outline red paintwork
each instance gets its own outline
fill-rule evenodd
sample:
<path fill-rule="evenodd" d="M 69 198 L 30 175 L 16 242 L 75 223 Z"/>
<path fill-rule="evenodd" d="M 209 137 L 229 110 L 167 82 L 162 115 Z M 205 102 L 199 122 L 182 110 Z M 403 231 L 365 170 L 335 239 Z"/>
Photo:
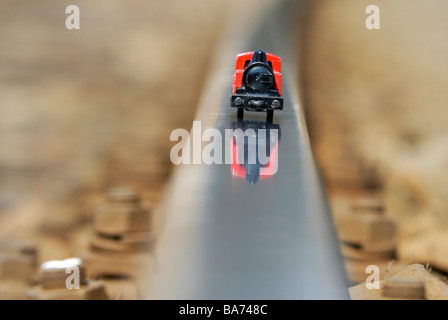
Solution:
<path fill-rule="evenodd" d="M 233 78 L 233 94 L 235 94 L 237 88 L 241 87 L 242 83 L 242 77 L 243 75 L 245 62 L 252 59 L 254 51 L 250 51 L 252 52 L 247 52 L 237 55 L 236 61 L 235 72 Z M 275 82 L 275 87 L 279 92 L 281 97 L 281 58 L 275 55 L 266 52 L 267 60 L 272 63 L 272 68 L 274 72 Z"/>

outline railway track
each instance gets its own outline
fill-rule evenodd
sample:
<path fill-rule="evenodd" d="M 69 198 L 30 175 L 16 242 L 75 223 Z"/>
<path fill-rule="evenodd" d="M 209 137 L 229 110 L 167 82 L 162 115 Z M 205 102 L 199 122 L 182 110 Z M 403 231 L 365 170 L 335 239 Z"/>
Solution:
<path fill-rule="evenodd" d="M 161 228 L 155 251 L 156 268 L 150 283 L 149 299 L 348 299 L 348 285 L 327 201 L 312 154 L 296 79 L 298 72 L 299 45 L 296 31 L 301 25 L 296 16 L 305 8 L 305 2 L 290 1 L 278 4 L 269 3 L 267 7 L 241 8 L 235 11 L 230 18 L 229 28 L 223 36 L 223 40 L 217 48 L 214 62 L 196 118 L 202 125 L 202 129 L 214 128 L 222 132 L 238 123 L 235 110 L 229 107 L 229 98 L 234 60 L 236 53 L 261 49 L 283 57 L 282 72 L 284 76 L 283 93 L 285 101 L 284 110 L 275 114 L 273 122 L 281 131 L 281 139 L 278 145 L 278 170 L 276 174 L 252 184 L 245 179 L 232 175 L 231 165 L 183 165 L 177 168 L 165 198 L 158 210 Z M 265 114 L 246 112 L 244 121 L 257 121 L 260 127 L 266 127 Z"/>
<path fill-rule="evenodd" d="M 191 151 L 204 149 L 205 141 L 196 142 L 193 138 L 211 130 L 223 138 L 236 129 L 248 135 L 242 147 L 232 136 L 220 145 L 225 156 L 239 155 L 246 147 L 269 148 L 269 164 L 206 164 L 193 157 L 193 163 L 176 166 L 160 202 L 169 162 L 153 150 L 163 150 L 152 145 L 151 159 L 139 156 L 139 143 L 129 145 L 130 154 L 104 168 L 103 190 L 77 188 L 80 170 L 66 178 L 64 191 L 58 183 L 48 199 L 34 197 L 23 200 L 15 196 L 0 196 L 0 299 L 247 299 L 349 299 L 376 299 L 446 299 L 448 292 L 446 281 L 446 242 L 433 239 L 447 239 L 441 231 L 427 242 L 417 238 L 406 254 L 414 259 L 401 260 L 397 253 L 396 224 L 385 205 L 380 188 L 382 183 L 342 144 L 323 150 L 341 155 L 319 161 L 330 197 L 326 193 L 312 151 L 304 114 L 304 96 L 299 83 L 302 46 L 306 43 L 300 39 L 309 1 L 265 1 L 231 2 L 227 22 L 221 26 L 222 33 L 214 54 L 190 135 Z M 282 58 L 284 111 L 276 111 L 271 122 L 264 113 L 246 112 L 241 120 L 229 102 L 236 53 L 263 49 Z M 78 282 L 70 283 L 72 287 L 80 286 L 79 291 L 68 291 L 66 268 L 80 272 Z M 376 266 L 381 274 L 380 289 L 365 281 Z M 167 138 L 156 143 L 168 147 Z M 80 161 L 79 167 L 89 166 L 88 161 Z M 85 178 L 93 171 L 81 170 Z M 98 139 L 96 149 L 105 146 Z M 142 110 L 134 110 L 140 118 Z"/>

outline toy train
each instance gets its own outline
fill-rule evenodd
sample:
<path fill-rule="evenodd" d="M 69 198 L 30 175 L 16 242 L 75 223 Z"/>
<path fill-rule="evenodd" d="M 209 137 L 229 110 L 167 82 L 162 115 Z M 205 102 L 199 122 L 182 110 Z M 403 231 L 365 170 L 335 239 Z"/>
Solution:
<path fill-rule="evenodd" d="M 258 50 L 253 52 L 248 52 L 237 55 L 236 61 L 235 72 L 233 78 L 233 89 L 230 101 L 231 107 L 238 108 L 238 118 L 243 118 L 244 114 L 244 110 L 249 111 L 267 111 L 267 115 L 268 119 L 273 119 L 274 110 L 283 110 L 283 99 L 281 95 L 281 58 L 272 54 L 264 52 L 263 50 Z"/>

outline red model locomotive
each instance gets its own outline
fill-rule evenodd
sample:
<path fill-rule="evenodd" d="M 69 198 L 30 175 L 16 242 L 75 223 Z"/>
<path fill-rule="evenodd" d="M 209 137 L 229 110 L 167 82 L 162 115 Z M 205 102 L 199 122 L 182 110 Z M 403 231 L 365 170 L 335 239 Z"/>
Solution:
<path fill-rule="evenodd" d="M 281 96 L 281 58 L 272 54 L 264 52 L 263 50 L 258 50 L 253 52 L 248 52 L 237 55 L 235 71 L 233 78 L 233 89 L 231 97 L 231 107 L 238 107 L 238 118 L 242 118 L 244 114 L 244 110 L 251 111 L 267 111 L 268 118 L 272 118 L 275 110 L 283 110 L 283 99 Z"/>

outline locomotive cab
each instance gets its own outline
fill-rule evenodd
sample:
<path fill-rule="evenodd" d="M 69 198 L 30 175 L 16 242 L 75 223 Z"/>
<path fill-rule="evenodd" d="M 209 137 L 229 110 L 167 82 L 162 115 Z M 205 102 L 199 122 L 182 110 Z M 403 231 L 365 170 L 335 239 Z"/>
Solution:
<path fill-rule="evenodd" d="M 242 118 L 244 114 L 244 110 L 249 111 L 266 111 L 268 115 L 268 119 L 272 119 L 274 110 L 283 110 L 283 99 L 281 96 L 281 58 L 261 50 L 256 51 L 243 53 L 238 55 L 236 61 L 235 73 L 233 77 L 233 89 L 230 101 L 231 107 L 238 108 L 238 118 Z"/>

